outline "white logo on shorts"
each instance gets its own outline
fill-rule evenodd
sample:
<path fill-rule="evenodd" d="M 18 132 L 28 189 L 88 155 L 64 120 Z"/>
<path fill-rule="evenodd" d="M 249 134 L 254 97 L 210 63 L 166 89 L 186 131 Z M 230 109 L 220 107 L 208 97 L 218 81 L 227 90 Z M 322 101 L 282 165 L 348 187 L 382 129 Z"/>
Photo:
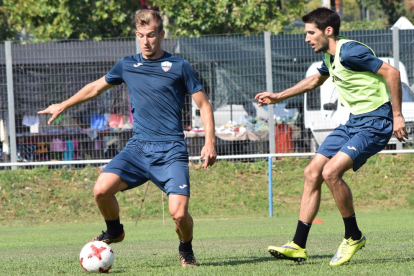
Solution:
<path fill-rule="evenodd" d="M 178 186 L 182 189 L 183 189 L 188 186 L 185 184 L 181 185 L 183 186 Z"/>
<path fill-rule="evenodd" d="M 356 148 L 354 146 L 350 147 L 352 146 L 347 146 L 348 149 L 351 149 L 356 151 Z"/>

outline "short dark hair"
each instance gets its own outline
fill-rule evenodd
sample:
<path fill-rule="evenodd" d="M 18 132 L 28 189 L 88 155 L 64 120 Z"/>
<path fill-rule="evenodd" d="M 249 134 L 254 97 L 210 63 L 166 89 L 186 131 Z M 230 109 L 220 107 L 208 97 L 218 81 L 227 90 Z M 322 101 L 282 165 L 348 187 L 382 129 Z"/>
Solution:
<path fill-rule="evenodd" d="M 302 17 L 302 21 L 305 23 L 314 23 L 319 30 L 324 31 L 328 26 L 332 27 L 334 31 L 334 35 L 337 36 L 339 35 L 339 32 L 341 20 L 339 15 L 334 11 L 330 9 L 323 7 L 319 8 L 318 8 L 307 14 Z"/>
<path fill-rule="evenodd" d="M 157 11 L 145 9 L 137 11 L 137 12 L 135 16 L 135 23 L 137 27 L 149 25 L 152 20 L 155 20 L 159 34 L 163 29 L 163 23 L 162 19 L 160 15 Z"/>

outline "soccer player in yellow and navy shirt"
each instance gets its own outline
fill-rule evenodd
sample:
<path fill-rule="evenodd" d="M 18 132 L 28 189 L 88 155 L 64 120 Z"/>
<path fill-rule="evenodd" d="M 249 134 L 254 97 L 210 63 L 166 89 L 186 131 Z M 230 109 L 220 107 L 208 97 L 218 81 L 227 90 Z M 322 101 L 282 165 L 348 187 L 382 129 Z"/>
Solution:
<path fill-rule="evenodd" d="M 205 131 L 205 144 L 201 151 L 201 158 L 205 158 L 204 168 L 213 165 L 216 159 L 215 142 L 215 130 L 213 112 L 201 85 L 188 61 L 170 54 L 162 50 L 161 43 L 165 34 L 161 17 L 157 12 L 150 10 L 142 10 L 136 13 L 136 35 L 143 53 L 126 57 L 118 61 L 105 76 L 87 85 L 66 101 L 50 106 L 38 114 L 52 114 L 49 124 L 59 116 L 64 110 L 92 99 L 114 86 L 125 83 L 128 88 L 134 122 L 133 135 L 122 151 L 109 162 L 100 175 L 94 187 L 94 196 L 100 211 L 106 222 L 107 230 L 92 239 L 110 243 L 119 242 L 124 239 L 125 233 L 119 218 L 119 206 L 115 196 L 117 192 L 137 187 L 150 180 L 169 196 L 169 211 L 175 223 L 175 229 L 180 241 L 179 246 L 179 256 L 182 266 L 195 266 L 196 262 L 192 248 L 193 230 L 193 220 L 188 211 L 190 189 L 187 146 L 184 140 L 181 112 L 186 94 L 190 94 L 199 108 Z"/>
<path fill-rule="evenodd" d="M 398 70 L 377 58 L 371 48 L 359 42 L 347 39 L 339 36 L 340 18 L 336 12 L 326 8 L 319 8 L 302 17 L 305 23 L 306 41 L 316 53 L 321 52 L 325 53 L 322 66 L 315 75 L 308 77 L 292 87 L 278 93 L 265 92 L 257 94 L 255 98 L 259 105 L 274 104 L 291 97 L 305 93 L 319 87 L 331 76 L 339 94 L 339 100 L 350 112 L 350 117 L 346 124 L 338 127 L 327 137 L 318 149 L 313 159 L 304 171 L 305 177 L 304 188 L 301 201 L 299 219 L 293 240 L 281 247 L 269 246 L 268 251 L 275 257 L 279 259 L 288 259 L 301 262 L 307 259 L 306 242 L 311 225 L 319 209 L 321 196 L 321 186 L 323 182 L 327 184 L 333 195 L 344 222 L 345 228 L 344 238 L 330 263 L 331 266 L 337 266 L 350 261 L 352 257 L 361 247 L 365 246 L 366 238 L 358 227 L 355 214 L 351 190 L 342 178 L 345 172 L 350 169 L 357 171 L 366 161 L 370 157 L 383 149 L 387 144 L 393 133 L 400 142 L 408 138 L 405 126 L 405 121 L 401 112 L 401 100 L 402 96 L 400 74 Z M 391 94 L 392 106 L 390 101 Z"/>

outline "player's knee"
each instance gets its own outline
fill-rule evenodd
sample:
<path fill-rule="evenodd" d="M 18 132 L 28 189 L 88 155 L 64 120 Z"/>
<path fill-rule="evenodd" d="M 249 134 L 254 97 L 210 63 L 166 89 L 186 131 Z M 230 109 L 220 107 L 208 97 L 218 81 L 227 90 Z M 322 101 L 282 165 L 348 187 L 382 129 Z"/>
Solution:
<path fill-rule="evenodd" d="M 325 181 L 328 185 L 334 180 L 338 178 L 338 175 L 335 170 L 334 170 L 328 166 L 327 166 L 323 169 L 322 174 L 322 176 Z"/>
<path fill-rule="evenodd" d="M 112 196 L 107 188 L 106 189 L 107 185 L 106 184 L 100 181 L 97 181 L 94 187 L 94 197 L 96 201 L 107 199 L 108 197 Z"/>
<path fill-rule="evenodd" d="M 187 220 L 189 216 L 188 212 L 186 212 L 183 208 L 182 210 L 178 210 L 174 212 L 171 213 L 171 216 L 174 221 L 178 224 L 182 223 L 182 222 Z"/>
<path fill-rule="evenodd" d="M 307 180 L 312 181 L 312 180 L 315 181 L 319 178 L 321 177 L 320 172 L 316 170 L 316 169 L 309 165 L 305 168 L 304 173 L 304 175 Z"/>

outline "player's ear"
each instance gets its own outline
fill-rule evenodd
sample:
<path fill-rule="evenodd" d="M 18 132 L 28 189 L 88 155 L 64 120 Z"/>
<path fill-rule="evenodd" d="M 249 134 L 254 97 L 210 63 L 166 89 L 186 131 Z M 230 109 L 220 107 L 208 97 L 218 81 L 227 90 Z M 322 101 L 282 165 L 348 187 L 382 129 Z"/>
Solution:
<path fill-rule="evenodd" d="M 165 33 L 165 32 L 163 29 L 160 33 L 161 40 L 162 39 L 164 39 Z"/>
<path fill-rule="evenodd" d="M 326 27 L 325 31 L 325 35 L 330 36 L 334 34 L 334 31 L 332 27 L 331 26 L 327 26 L 329 27 Z"/>

